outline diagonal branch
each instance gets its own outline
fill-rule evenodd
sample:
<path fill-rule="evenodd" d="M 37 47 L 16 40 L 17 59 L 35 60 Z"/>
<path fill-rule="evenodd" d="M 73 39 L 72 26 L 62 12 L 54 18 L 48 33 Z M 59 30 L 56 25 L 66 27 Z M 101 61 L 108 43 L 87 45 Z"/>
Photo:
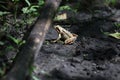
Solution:
<path fill-rule="evenodd" d="M 48 30 L 52 23 L 52 20 L 57 9 L 58 8 L 61 1 L 62 0 L 46 0 L 45 4 L 40 15 L 33 26 L 32 26 L 33 28 L 25 44 L 21 50 L 17 55 L 13 66 L 11 70 L 10 70 L 6 76 L 4 76 L 2 80 L 25 80 L 26 77 L 28 73 L 28 70 L 33 61 L 35 56 L 37 56 L 40 49 L 42 45 L 46 34 Z"/>

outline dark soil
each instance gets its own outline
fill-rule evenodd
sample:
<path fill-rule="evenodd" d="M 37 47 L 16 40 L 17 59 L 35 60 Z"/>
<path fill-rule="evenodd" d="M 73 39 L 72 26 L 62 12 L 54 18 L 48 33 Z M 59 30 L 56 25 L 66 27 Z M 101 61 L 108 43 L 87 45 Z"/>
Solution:
<path fill-rule="evenodd" d="M 105 36 L 104 32 L 111 32 L 120 31 L 120 27 L 118 27 L 114 25 L 116 22 L 120 24 L 120 12 L 119 10 L 115 10 L 117 11 L 113 17 L 109 17 L 112 16 L 106 12 L 100 11 L 103 13 L 97 13 L 94 15 L 87 13 L 82 12 L 71 17 L 71 15 L 67 16 L 70 20 L 74 18 L 72 17 L 76 17 L 75 19 L 79 21 L 75 24 L 65 25 L 60 25 L 63 27 L 71 32 L 72 32 L 78 35 L 78 37 L 76 41 L 73 44 L 69 45 L 64 45 L 64 44 L 60 42 L 56 43 L 52 43 L 49 41 L 57 38 L 57 36 L 58 36 L 56 31 L 52 28 L 51 28 L 46 36 L 46 40 L 43 45 L 42 48 L 39 53 L 35 60 L 35 64 L 36 68 L 35 67 L 34 75 L 38 77 L 39 80 L 120 80 L 120 40 L 106 35 Z M 3 64 L 8 62 L 8 64 L 9 66 L 11 62 L 10 60 L 17 54 L 14 52 L 10 52 L 5 56 L 1 56 L 0 59 L 0 66 L 4 67 Z M 0 49 L 3 49 L 3 47 L 0 47 Z M 71 27 L 66 27 L 66 26 L 70 26 Z"/>
<path fill-rule="evenodd" d="M 118 40 L 112 37 L 110 37 L 104 34 L 103 32 L 113 32 L 116 30 L 120 30 L 113 24 L 116 23 L 109 20 L 99 19 L 89 22 L 81 23 L 77 25 L 70 25 L 72 26 L 68 28 L 64 27 L 67 29 L 72 32 L 77 34 L 79 36 L 75 43 L 74 43 L 70 45 L 65 45 L 61 43 L 50 43 L 46 41 L 45 41 L 39 54 L 36 59 L 36 64 L 35 62 L 36 68 L 35 72 L 34 70 L 34 75 L 36 75 L 39 79 L 44 80 L 120 80 L 120 40 Z M 46 37 L 46 40 L 49 40 L 57 38 L 56 33 L 52 27 Z M 63 25 L 62 25 L 63 27 L 65 26 Z"/>

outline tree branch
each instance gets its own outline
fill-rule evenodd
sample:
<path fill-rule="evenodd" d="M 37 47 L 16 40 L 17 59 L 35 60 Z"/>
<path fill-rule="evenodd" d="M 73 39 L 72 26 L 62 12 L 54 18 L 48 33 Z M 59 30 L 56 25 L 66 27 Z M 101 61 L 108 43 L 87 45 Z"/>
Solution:
<path fill-rule="evenodd" d="M 2 80 L 25 80 L 26 77 L 28 73 L 28 70 L 33 61 L 35 56 L 38 55 L 40 49 L 42 45 L 46 34 L 48 30 L 52 23 L 52 20 L 54 16 L 55 12 L 59 6 L 59 5 L 61 1 L 62 0 L 46 0 L 45 4 L 40 15 L 33 26 L 32 26 L 33 28 L 25 44 L 21 50 L 17 55 L 12 69 L 10 70 L 6 76 L 4 76 Z"/>

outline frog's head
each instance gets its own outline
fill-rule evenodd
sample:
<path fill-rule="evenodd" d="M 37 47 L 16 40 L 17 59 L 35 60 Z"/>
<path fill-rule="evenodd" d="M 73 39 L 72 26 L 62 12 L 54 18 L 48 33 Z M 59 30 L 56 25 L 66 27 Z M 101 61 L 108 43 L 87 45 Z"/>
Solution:
<path fill-rule="evenodd" d="M 59 34 L 62 30 L 61 26 L 57 25 L 53 27 L 57 30 L 58 33 L 59 31 Z"/>

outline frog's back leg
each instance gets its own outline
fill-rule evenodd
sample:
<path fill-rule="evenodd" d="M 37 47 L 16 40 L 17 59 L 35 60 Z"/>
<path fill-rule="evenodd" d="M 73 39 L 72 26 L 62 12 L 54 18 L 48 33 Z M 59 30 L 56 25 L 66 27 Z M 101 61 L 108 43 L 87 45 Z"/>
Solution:
<path fill-rule="evenodd" d="M 73 37 L 65 40 L 65 44 L 72 44 L 76 39 L 76 37 Z"/>

